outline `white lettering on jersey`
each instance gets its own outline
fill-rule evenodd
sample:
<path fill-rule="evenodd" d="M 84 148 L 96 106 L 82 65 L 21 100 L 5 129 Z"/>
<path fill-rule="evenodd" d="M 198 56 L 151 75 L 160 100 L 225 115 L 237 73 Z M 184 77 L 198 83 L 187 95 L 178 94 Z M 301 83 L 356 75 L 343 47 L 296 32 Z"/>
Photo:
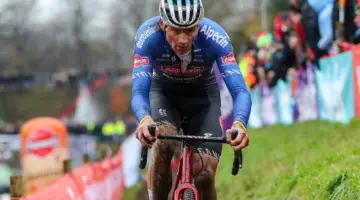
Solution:
<path fill-rule="evenodd" d="M 148 77 L 152 78 L 153 74 L 150 72 L 134 72 L 132 75 L 132 79 L 139 78 Z"/>
<path fill-rule="evenodd" d="M 137 47 L 141 49 L 142 48 L 144 43 L 145 43 L 146 39 L 156 32 L 158 31 L 158 26 L 150 26 L 152 27 L 148 27 L 140 36 L 139 39 L 136 44 Z"/>
<path fill-rule="evenodd" d="M 205 36 L 206 34 L 206 39 L 208 39 L 210 38 L 218 44 L 224 48 L 229 44 L 228 40 L 228 36 L 224 36 L 220 34 L 220 33 L 216 31 L 211 27 L 207 25 L 204 25 L 200 31 L 200 32 L 204 33 Z"/>
<path fill-rule="evenodd" d="M 220 74 L 225 78 L 229 76 L 236 75 L 241 75 L 241 74 L 240 70 L 236 69 L 229 69 L 231 70 L 226 70 L 222 73 Z"/>

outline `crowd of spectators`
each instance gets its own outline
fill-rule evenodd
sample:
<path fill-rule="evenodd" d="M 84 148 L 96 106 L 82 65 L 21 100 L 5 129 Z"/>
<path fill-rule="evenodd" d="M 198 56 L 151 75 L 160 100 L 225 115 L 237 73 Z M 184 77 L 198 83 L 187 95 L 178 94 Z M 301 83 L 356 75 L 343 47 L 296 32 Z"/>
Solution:
<path fill-rule="evenodd" d="M 360 1 L 354 0 L 341 1 L 335 0 L 291 0 L 291 6 L 288 11 L 277 13 L 274 18 L 272 27 L 270 32 L 261 32 L 253 36 L 248 43 L 242 47 L 241 52 L 238 57 L 240 68 L 245 78 L 247 85 L 251 89 L 260 84 L 266 83 L 271 87 L 275 86 L 279 79 L 286 81 L 288 76 L 295 76 L 297 71 L 304 69 L 307 65 L 310 62 L 318 66 L 319 60 L 351 49 L 351 45 L 360 43 L 360 14 L 359 5 Z"/>

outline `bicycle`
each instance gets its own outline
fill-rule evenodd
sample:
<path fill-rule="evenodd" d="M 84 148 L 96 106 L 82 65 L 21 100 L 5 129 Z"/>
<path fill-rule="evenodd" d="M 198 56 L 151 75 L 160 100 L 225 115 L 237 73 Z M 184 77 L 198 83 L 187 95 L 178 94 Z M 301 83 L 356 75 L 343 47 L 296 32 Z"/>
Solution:
<path fill-rule="evenodd" d="M 191 168 L 192 164 L 190 158 L 192 151 L 192 146 L 187 142 L 205 142 L 228 143 L 225 137 L 208 137 L 185 135 L 159 134 L 157 138 L 165 140 L 166 139 L 181 141 L 182 143 L 182 155 L 177 173 L 175 185 L 175 190 L 172 200 L 199 200 L 199 195 L 198 191 L 195 187 L 192 177 L 192 173 Z M 235 177 L 237 175 L 240 168 L 242 168 L 242 151 L 240 150 L 234 152 L 234 157 L 233 164 L 232 173 Z M 141 157 L 139 168 L 144 169 L 146 165 L 147 161 L 148 148 L 142 146 Z M 148 128 L 151 135 L 155 137 L 155 132 L 156 126 L 151 124 Z M 232 132 L 232 139 L 236 138 L 238 133 L 235 129 Z"/>

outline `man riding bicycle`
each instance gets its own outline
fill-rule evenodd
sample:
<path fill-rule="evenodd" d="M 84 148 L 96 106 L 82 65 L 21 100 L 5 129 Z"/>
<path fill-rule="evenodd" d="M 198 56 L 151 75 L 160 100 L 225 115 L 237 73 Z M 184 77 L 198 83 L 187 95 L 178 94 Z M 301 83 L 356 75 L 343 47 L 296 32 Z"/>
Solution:
<path fill-rule="evenodd" d="M 213 137 L 222 137 L 222 129 L 219 122 L 221 101 L 215 73 L 212 69 L 215 61 L 233 98 L 233 115 L 234 121 L 231 129 L 226 131 L 227 139 L 235 151 L 245 148 L 249 142 L 249 138 L 246 132 L 246 127 L 251 109 L 251 99 L 234 56 L 230 39 L 222 27 L 215 22 L 204 17 L 204 10 L 201 0 L 161 0 L 159 8 L 160 16 L 149 19 L 139 27 L 135 41 L 132 92 L 131 106 L 139 122 L 136 132 L 137 139 L 145 146 L 149 148 L 154 147 L 152 159 L 148 172 L 147 182 L 150 200 L 162 200 L 167 199 L 172 187 L 171 166 L 171 161 L 176 145 L 175 141 L 158 140 L 149 133 L 148 126 L 155 123 L 157 127 L 156 134 L 176 134 L 181 128 L 184 134 Z M 193 174 L 200 173 L 195 178 L 195 184 L 200 193 L 200 199 L 212 200 L 216 198 L 216 194 L 214 182 L 217 167 L 222 148 L 222 144 L 208 143 L 203 143 L 195 147 L 198 151 L 191 156 L 193 164 Z M 235 128 L 239 134 L 235 140 L 231 140 L 231 132 Z"/>

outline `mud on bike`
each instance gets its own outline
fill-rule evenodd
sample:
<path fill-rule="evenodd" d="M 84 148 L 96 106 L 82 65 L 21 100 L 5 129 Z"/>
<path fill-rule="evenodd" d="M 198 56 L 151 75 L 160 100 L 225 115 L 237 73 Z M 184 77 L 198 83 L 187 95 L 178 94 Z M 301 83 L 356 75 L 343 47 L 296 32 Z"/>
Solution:
<path fill-rule="evenodd" d="M 174 194 L 172 200 L 199 200 L 199 195 L 198 191 L 195 186 L 192 176 L 192 163 L 190 158 L 192 153 L 195 150 L 192 146 L 193 142 L 207 142 L 224 143 L 228 143 L 225 137 L 208 137 L 185 135 L 163 134 L 159 134 L 156 139 L 165 140 L 172 140 L 181 141 L 182 145 L 182 155 L 180 160 L 180 164 L 178 169 L 175 184 L 175 189 Z M 242 168 L 242 151 L 240 150 L 234 152 L 234 157 L 233 162 L 232 173 L 234 176 L 238 174 L 239 168 Z M 147 161 L 148 148 L 142 146 L 141 157 L 139 168 L 144 169 L 146 165 Z M 148 129 L 151 135 L 155 136 L 156 125 L 149 125 Z M 236 138 L 238 133 L 235 129 L 232 132 L 232 139 Z"/>

